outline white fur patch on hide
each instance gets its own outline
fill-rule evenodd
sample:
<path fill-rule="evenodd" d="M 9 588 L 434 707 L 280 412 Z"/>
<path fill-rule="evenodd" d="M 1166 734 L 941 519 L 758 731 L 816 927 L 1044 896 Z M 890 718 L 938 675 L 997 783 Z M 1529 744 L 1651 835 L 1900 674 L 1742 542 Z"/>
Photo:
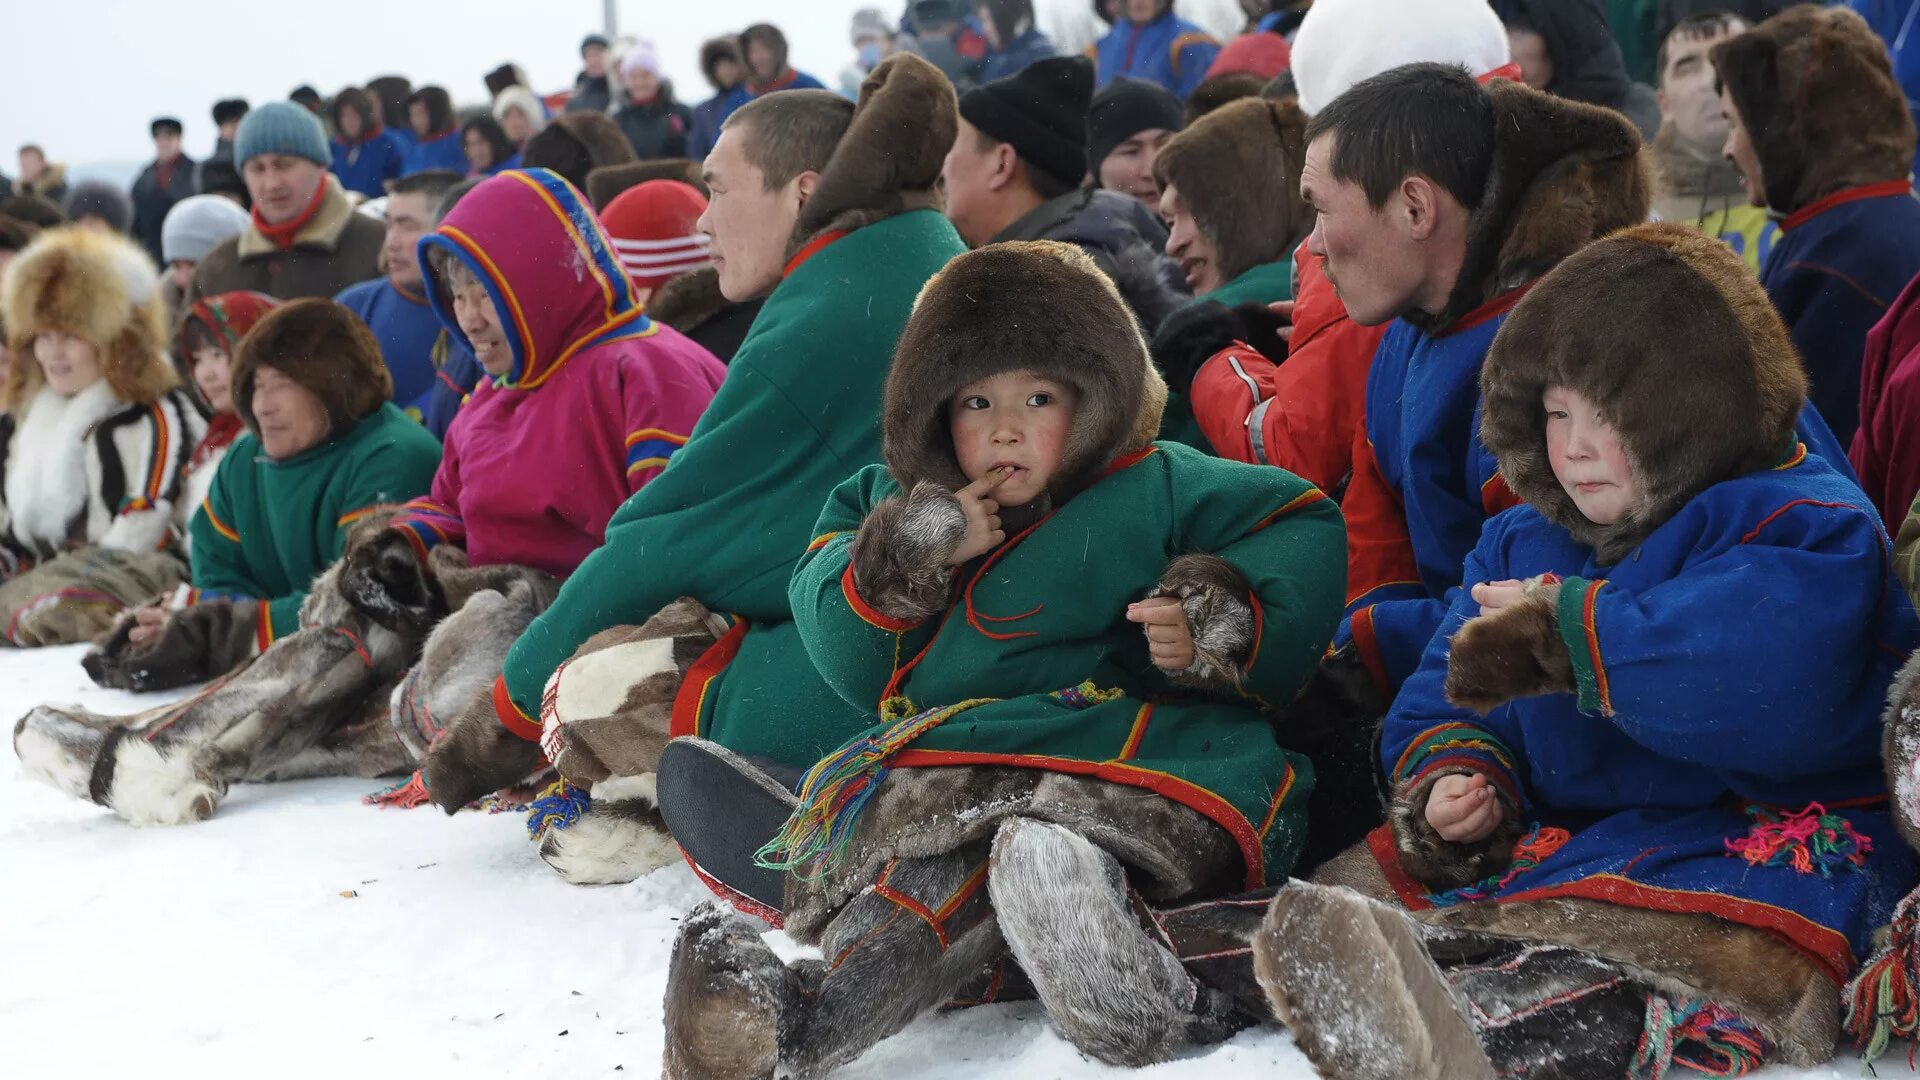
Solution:
<path fill-rule="evenodd" d="M 556 676 L 558 683 L 554 714 L 561 724 L 610 716 L 620 708 L 633 685 L 655 674 L 676 672 L 672 638 L 656 638 L 626 643 L 574 658 Z"/>
<path fill-rule="evenodd" d="M 190 753 L 167 757 L 143 738 L 126 738 L 118 744 L 111 788 L 107 800 L 117 815 L 136 826 L 188 824 L 206 819 L 214 812 L 225 790 L 208 783 L 196 771 Z"/>
<path fill-rule="evenodd" d="M 27 774 L 72 797 L 87 800 L 93 762 L 76 757 L 67 743 L 54 736 L 49 729 L 76 725 L 50 706 L 41 706 L 34 709 L 21 723 L 14 739 L 15 752 Z"/>

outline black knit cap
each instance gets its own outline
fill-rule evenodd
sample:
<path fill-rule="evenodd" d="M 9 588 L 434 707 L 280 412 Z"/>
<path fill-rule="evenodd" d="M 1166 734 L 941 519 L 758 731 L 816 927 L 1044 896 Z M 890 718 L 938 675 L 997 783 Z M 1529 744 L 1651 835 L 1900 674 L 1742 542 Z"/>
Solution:
<path fill-rule="evenodd" d="M 1050 58 L 1034 62 L 1018 73 L 967 92 L 959 100 L 959 113 L 968 123 L 992 138 L 1012 145 L 1019 157 L 1068 186 L 1078 186 L 1086 172 L 1087 115 L 1093 96 L 1095 73 L 1092 61 L 1080 56 Z"/>
<path fill-rule="evenodd" d="M 1093 98 L 1088 117 L 1088 144 L 1087 161 L 1090 171 L 1097 174 L 1101 164 L 1120 143 L 1140 132 L 1158 128 L 1178 133 L 1184 126 L 1185 116 L 1181 101 L 1169 91 L 1155 83 L 1128 77 L 1115 77 Z"/>

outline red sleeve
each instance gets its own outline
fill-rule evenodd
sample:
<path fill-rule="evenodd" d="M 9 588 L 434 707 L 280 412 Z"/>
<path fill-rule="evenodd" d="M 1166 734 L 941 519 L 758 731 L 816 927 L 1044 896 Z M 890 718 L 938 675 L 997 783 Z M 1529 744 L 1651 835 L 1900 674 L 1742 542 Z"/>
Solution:
<path fill-rule="evenodd" d="M 664 470 L 673 456 L 687 441 L 724 377 L 724 367 L 688 341 L 685 348 L 675 353 L 648 357 L 643 361 L 626 364 L 621 374 L 625 429 L 625 469 L 630 494 L 638 491 Z"/>
<path fill-rule="evenodd" d="M 1381 587 L 1398 582 L 1418 582 L 1420 578 L 1400 499 L 1380 470 L 1364 428 L 1354 434 L 1353 473 L 1342 507 L 1348 530 L 1348 604 Z"/>
<path fill-rule="evenodd" d="M 1273 464 L 1256 437 L 1264 432 L 1251 427 L 1250 416 L 1260 404 L 1272 400 L 1275 375 L 1281 368 L 1258 351 L 1239 343 L 1211 357 L 1195 375 L 1189 399 L 1197 422 L 1219 456 L 1249 464 Z M 1303 477 L 1317 483 L 1315 478 Z"/>

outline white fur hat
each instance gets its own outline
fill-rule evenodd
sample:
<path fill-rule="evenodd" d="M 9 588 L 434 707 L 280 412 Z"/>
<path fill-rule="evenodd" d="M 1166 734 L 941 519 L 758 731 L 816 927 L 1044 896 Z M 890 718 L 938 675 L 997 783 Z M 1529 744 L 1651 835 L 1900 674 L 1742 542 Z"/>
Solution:
<path fill-rule="evenodd" d="M 1460 64 L 1477 77 L 1510 63 L 1510 49 L 1503 25 L 1486 0 L 1316 0 L 1299 28 L 1293 46 L 1291 65 L 1301 108 L 1311 116 L 1360 81 L 1408 63 L 1433 62 Z"/>

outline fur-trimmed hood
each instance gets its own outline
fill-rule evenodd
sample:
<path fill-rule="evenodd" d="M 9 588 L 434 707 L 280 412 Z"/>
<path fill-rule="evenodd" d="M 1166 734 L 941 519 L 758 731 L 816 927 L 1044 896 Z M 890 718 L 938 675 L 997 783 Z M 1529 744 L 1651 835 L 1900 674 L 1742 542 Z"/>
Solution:
<path fill-rule="evenodd" d="M 1405 318 L 1426 331 L 1440 331 L 1480 305 L 1539 276 L 1596 238 L 1647 220 L 1652 191 L 1637 129 L 1617 112 L 1548 95 L 1500 78 L 1487 85 L 1496 123 L 1493 160 L 1483 198 L 1469 219 L 1465 258 L 1447 306 L 1435 316 L 1413 311 Z"/>
<path fill-rule="evenodd" d="M 1760 164 L 1766 206 L 1783 216 L 1847 188 L 1907 178 L 1912 170 L 1916 136 L 1914 122 L 1883 42 L 1859 15 L 1850 10 L 1800 4 L 1713 48 L 1710 54 L 1723 87 L 1739 111 Z"/>
<path fill-rule="evenodd" d="M 1222 281 L 1230 281 L 1254 267 L 1286 259 L 1312 229 L 1313 216 L 1299 193 L 1299 175 L 1304 165 L 1306 117 L 1295 102 L 1249 98 L 1231 102 L 1201 117 L 1170 140 L 1154 161 L 1153 174 L 1158 188 L 1176 187 L 1183 202 L 1215 247 Z M 1261 185 L 1248 185 L 1248 177 L 1262 177 Z"/>
<path fill-rule="evenodd" d="M 158 272 L 145 252 L 127 238 L 69 226 L 46 231 L 23 250 L 0 278 L 0 307 L 14 361 L 6 382 L 5 406 L 19 415 L 32 401 L 43 382 L 39 366 L 32 358 L 32 342 L 39 333 L 61 332 L 86 340 L 97 348 L 106 378 L 119 399 L 131 404 L 150 404 L 179 381 L 167 357 L 166 315 L 157 291 Z"/>
<path fill-rule="evenodd" d="M 1113 458 L 1151 443 L 1159 430 L 1167 389 L 1151 363 L 1141 330 L 1116 288 L 1081 249 L 1055 240 L 994 244 L 954 258 L 922 288 L 898 344 L 886 386 L 882 417 L 885 462 L 903 492 L 928 479 L 955 491 L 969 482 L 960 472 L 950 433 L 947 407 L 959 388 L 1001 372 L 1028 371 L 1073 386 L 1079 394 L 1063 462 L 1048 488 L 1055 506 L 1095 483 Z"/>
<path fill-rule="evenodd" d="M 1544 277 L 1507 317 L 1482 367 L 1482 440 L 1499 461 L 1500 474 L 1514 494 L 1593 549 L 1603 564 L 1615 564 L 1698 493 L 1714 484 L 1772 466 L 1791 448 L 1808 385 L 1799 357 L 1765 292 L 1737 254 L 1716 239 L 1677 224 L 1651 224 L 1629 229 L 1587 246 Z M 1557 385 L 1579 392 L 1611 424 L 1629 460 L 1637 486 L 1636 503 L 1618 523 L 1604 527 L 1587 520 L 1556 480 L 1546 451 L 1543 391 Z M 1649 332 L 1649 328 L 1685 328 L 1679 333 Z"/>
<path fill-rule="evenodd" d="M 862 81 L 859 98 L 846 131 L 820 174 L 816 187 L 799 214 L 787 254 L 791 256 L 823 232 L 856 229 L 911 210 L 943 208 L 937 186 L 946 156 L 957 135 L 958 116 L 956 95 L 946 76 L 924 58 L 901 52 L 885 59 Z"/>

